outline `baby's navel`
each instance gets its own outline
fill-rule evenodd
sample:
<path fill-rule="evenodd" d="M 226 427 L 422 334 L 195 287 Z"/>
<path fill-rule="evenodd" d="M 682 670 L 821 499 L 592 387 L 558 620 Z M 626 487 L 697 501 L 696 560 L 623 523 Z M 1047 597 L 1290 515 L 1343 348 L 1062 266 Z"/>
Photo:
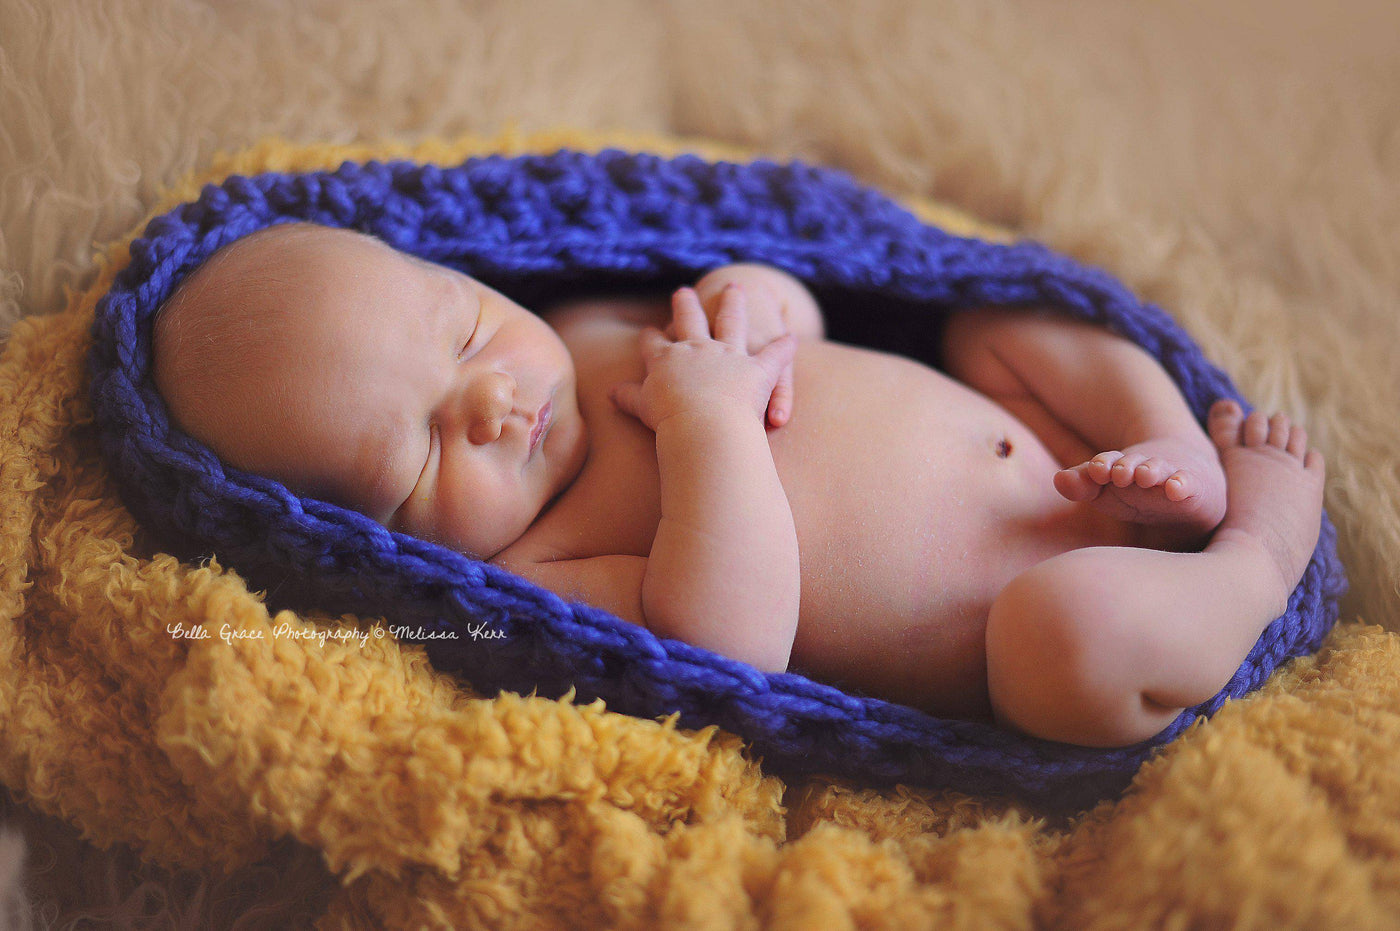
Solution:
<path fill-rule="evenodd" d="M 996 444 L 996 453 L 999 458 L 1007 458 L 1012 451 L 1012 444 L 1005 436 Z"/>

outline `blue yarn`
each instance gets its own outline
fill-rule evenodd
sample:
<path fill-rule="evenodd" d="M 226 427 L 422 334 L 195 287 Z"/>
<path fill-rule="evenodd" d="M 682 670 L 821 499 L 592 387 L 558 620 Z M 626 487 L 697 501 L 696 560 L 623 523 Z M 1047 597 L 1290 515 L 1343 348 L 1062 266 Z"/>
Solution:
<path fill-rule="evenodd" d="M 983 304 L 1040 303 L 1109 327 L 1158 357 L 1201 421 L 1215 398 L 1242 396 L 1170 317 L 1105 274 L 1027 241 L 1004 245 L 955 236 L 922 222 L 888 198 L 835 171 L 797 163 L 722 163 L 613 151 L 481 158 L 453 167 L 396 162 L 346 163 L 333 172 L 233 176 L 151 222 L 130 248 L 131 260 L 96 308 L 90 391 L 103 451 L 128 508 L 174 552 L 190 559 L 214 552 L 278 606 L 383 617 L 429 634 L 457 633 L 456 639 L 425 639 L 431 662 L 489 695 L 501 689 L 557 696 L 574 687 L 581 702 L 603 697 L 612 710 L 648 718 L 679 711 L 682 726 L 718 725 L 748 740 L 770 773 L 823 773 L 875 784 L 901 782 L 1023 797 L 1052 810 L 1078 809 L 1123 790 L 1143 760 L 1198 718 L 1258 687 L 1282 661 L 1314 651 L 1335 621 L 1346 582 L 1336 554 L 1336 530 L 1324 514 L 1318 546 L 1284 614 L 1271 624 L 1225 688 L 1149 741 L 1129 748 L 1094 750 L 1020 737 L 984 724 L 939 719 L 901 705 L 854 695 L 792 673 L 770 674 L 685 643 L 664 639 L 591 606 L 572 603 L 489 564 L 386 529 L 360 514 L 294 494 L 278 483 L 223 466 L 209 450 L 173 426 L 151 379 L 152 316 L 186 276 L 223 245 L 271 224 L 302 220 L 367 232 L 404 251 L 463 270 L 529 305 L 592 289 L 672 288 L 724 262 L 758 261 L 784 269 L 811 285 L 828 310 L 832 336 L 903 351 L 932 363 L 942 320 L 949 310 Z M 469 632 L 483 623 L 504 639 L 474 639 Z"/>

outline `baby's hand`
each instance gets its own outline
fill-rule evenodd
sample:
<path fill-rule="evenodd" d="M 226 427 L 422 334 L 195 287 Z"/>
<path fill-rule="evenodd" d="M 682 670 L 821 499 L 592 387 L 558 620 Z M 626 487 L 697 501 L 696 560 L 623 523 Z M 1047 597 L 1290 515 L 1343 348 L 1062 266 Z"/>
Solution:
<path fill-rule="evenodd" d="M 791 332 L 780 287 L 775 284 L 773 270 L 751 265 L 726 265 L 711 271 L 696 282 L 695 289 L 709 320 L 715 320 L 728 290 L 739 289 L 743 293 L 748 314 L 748 335 L 746 347 L 750 353 L 756 352 L 776 339 Z M 765 422 L 774 429 L 785 425 L 791 417 L 793 398 L 793 371 L 791 361 L 784 369 L 769 400 Z"/>
<path fill-rule="evenodd" d="M 762 419 L 769 408 L 776 386 L 785 371 L 790 372 L 797 342 L 791 334 L 783 334 L 767 342 L 753 356 L 747 351 L 750 339 L 748 310 L 744 294 L 737 288 L 725 288 L 715 320 L 713 338 L 707 316 L 694 289 L 682 288 L 673 295 L 673 317 L 667 334 L 649 326 L 639 337 L 647 374 L 643 381 L 614 385 L 609 395 L 619 410 L 640 420 L 655 432 L 663 421 L 676 416 L 722 417 L 736 409 Z"/>

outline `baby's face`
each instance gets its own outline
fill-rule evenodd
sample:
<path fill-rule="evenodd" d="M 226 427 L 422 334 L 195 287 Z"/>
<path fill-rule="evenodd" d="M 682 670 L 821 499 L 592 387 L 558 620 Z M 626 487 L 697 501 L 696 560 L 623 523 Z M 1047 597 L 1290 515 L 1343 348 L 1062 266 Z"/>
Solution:
<path fill-rule="evenodd" d="M 586 435 L 577 403 L 575 370 L 568 350 L 547 323 L 499 293 L 460 273 L 397 252 L 378 240 L 341 230 L 304 227 L 266 235 L 208 270 L 216 277 L 196 293 L 234 293 L 257 335 L 236 351 L 263 355 L 235 371 L 218 402 L 181 405 L 179 378 L 162 379 L 157 336 L 157 383 L 183 427 L 236 466 L 281 480 L 296 490 L 360 511 L 392 528 L 486 559 L 518 539 L 550 501 L 575 479 L 586 455 Z"/>

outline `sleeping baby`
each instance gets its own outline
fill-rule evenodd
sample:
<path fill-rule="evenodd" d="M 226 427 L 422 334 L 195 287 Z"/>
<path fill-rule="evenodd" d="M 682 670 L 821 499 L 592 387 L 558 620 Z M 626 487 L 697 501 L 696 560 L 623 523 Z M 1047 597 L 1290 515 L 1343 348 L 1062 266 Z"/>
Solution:
<path fill-rule="evenodd" d="M 353 231 L 285 223 L 233 242 L 198 269 L 159 312 L 154 330 L 155 380 L 175 422 L 228 463 L 507 569 L 565 597 L 591 603 L 654 631 L 772 671 L 785 669 L 947 717 L 986 719 L 1043 738 L 1093 746 L 1125 745 L 1150 737 L 1224 686 L 1299 581 L 1320 533 L 1324 465 L 1300 426 L 1219 400 L 1202 430 L 1171 379 L 1145 351 L 1104 329 L 1035 307 L 991 308 L 953 314 L 945 328 L 942 372 L 902 357 L 827 341 L 819 308 L 801 282 L 773 268 L 743 263 L 717 268 L 665 299 L 582 299 L 535 314 L 478 281 Z"/>

